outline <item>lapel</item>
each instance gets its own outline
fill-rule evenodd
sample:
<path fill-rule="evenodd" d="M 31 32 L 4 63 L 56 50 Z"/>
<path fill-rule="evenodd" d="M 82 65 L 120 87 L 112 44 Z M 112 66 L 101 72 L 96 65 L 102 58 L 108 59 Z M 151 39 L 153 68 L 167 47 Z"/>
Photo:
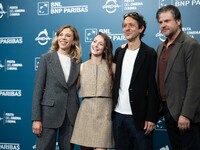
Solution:
<path fill-rule="evenodd" d="M 126 48 L 121 49 L 118 56 L 117 61 L 118 59 L 117 64 L 117 66 L 120 66 L 118 67 L 117 68 L 116 71 L 116 75 L 118 78 L 117 82 L 118 81 L 120 81 L 121 75 L 122 64 L 124 56 L 125 53 L 128 46 L 128 44 L 124 47 Z"/>
<path fill-rule="evenodd" d="M 165 75 L 164 80 L 164 82 L 167 78 L 169 74 L 170 70 L 171 70 L 173 65 L 178 53 L 181 49 L 182 43 L 184 41 L 185 35 L 184 33 L 181 33 L 180 37 L 177 39 L 175 45 L 172 50 L 168 61 Z"/>
<path fill-rule="evenodd" d="M 157 62 L 156 69 L 157 67 L 156 72 L 156 80 L 158 84 L 158 73 L 159 69 L 158 71 L 159 66 L 159 62 L 161 53 L 164 45 L 164 43 L 162 43 L 159 47 L 158 45 L 157 52 L 157 57 L 158 55 L 157 60 Z"/>
<path fill-rule="evenodd" d="M 71 60 L 71 65 L 69 77 L 67 83 L 67 87 L 70 87 L 71 86 L 77 81 L 80 69 L 80 64 L 77 64 L 72 58 Z"/>
<path fill-rule="evenodd" d="M 131 83 L 134 82 L 134 81 L 136 77 L 138 72 L 142 66 L 146 54 L 145 53 L 144 43 L 142 42 L 141 41 L 141 45 L 136 58 L 133 70 L 131 81 Z M 118 61 L 119 59 L 118 63 L 119 69 L 117 73 L 115 74 L 120 76 L 118 76 L 118 81 L 120 81 L 121 76 L 121 72 L 120 74 L 122 67 L 122 66 L 124 55 L 128 47 L 128 43 L 125 47 L 126 48 L 121 49 L 121 50 L 118 56 Z"/>
<path fill-rule="evenodd" d="M 146 52 L 144 47 L 144 43 L 142 42 L 141 41 L 141 45 L 136 58 L 134 66 L 133 71 L 131 82 L 132 84 L 136 78 L 138 72 L 142 66 L 143 63 L 146 55 Z"/>
<path fill-rule="evenodd" d="M 54 75 L 61 84 L 63 86 L 66 88 L 68 88 L 67 85 L 64 75 L 64 73 L 61 66 L 60 61 L 56 50 L 55 52 L 51 53 L 51 58 L 50 56 L 49 64 L 54 74 Z"/>
<path fill-rule="evenodd" d="M 74 61 L 74 60 L 71 59 L 71 65 L 69 77 L 67 83 L 64 76 L 64 72 L 63 72 L 60 62 L 57 52 L 53 52 L 51 55 L 49 62 L 49 66 L 50 65 L 53 72 L 55 76 L 62 86 L 68 89 L 71 86 L 76 82 L 79 72 L 79 70 L 80 64 L 76 64 Z"/>

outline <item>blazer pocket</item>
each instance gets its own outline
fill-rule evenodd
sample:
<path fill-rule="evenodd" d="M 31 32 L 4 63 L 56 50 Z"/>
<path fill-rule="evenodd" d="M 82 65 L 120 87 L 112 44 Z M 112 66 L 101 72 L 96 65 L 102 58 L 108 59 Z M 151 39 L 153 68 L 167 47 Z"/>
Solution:
<path fill-rule="evenodd" d="M 41 105 L 48 106 L 54 106 L 54 100 L 46 100 L 48 101 L 43 101 L 42 100 Z"/>

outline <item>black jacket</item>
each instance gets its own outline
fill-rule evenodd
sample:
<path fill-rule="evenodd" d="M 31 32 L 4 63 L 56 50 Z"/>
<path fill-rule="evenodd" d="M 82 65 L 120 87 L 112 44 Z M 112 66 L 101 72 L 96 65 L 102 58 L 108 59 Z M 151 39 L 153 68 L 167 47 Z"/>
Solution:
<path fill-rule="evenodd" d="M 156 123 L 158 119 L 158 113 L 159 103 L 158 92 L 156 84 L 155 76 L 156 64 L 157 55 L 154 49 L 145 44 L 146 43 L 141 42 L 141 45 L 137 56 L 135 62 L 133 71 L 129 88 L 129 91 L 130 103 L 133 115 L 132 115 L 136 123 L 136 124 L 139 128 L 143 128 L 144 126 L 145 121 L 150 121 Z M 113 88 L 113 109 L 114 111 L 116 105 L 117 105 L 119 93 L 121 74 L 123 58 L 125 53 L 128 46 L 128 43 L 124 48 L 118 47 L 116 50 L 115 54 L 114 61 L 116 64 L 116 70 Z"/>

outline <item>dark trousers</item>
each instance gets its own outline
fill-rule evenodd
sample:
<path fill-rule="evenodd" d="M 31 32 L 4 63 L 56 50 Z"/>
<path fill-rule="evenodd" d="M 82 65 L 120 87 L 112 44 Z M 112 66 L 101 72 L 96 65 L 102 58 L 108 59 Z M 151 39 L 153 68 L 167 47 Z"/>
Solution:
<path fill-rule="evenodd" d="M 164 102 L 163 105 L 163 110 L 165 121 L 165 123 L 166 127 L 170 142 L 171 146 L 173 150 L 200 150 L 200 123 L 196 124 L 191 123 L 190 125 L 190 129 L 186 131 L 181 131 L 179 130 L 177 122 L 175 121 L 171 115 L 167 106 L 166 102 Z"/>
<path fill-rule="evenodd" d="M 70 143 L 71 138 L 73 129 L 72 125 L 71 125 L 67 116 L 67 113 L 63 123 L 61 127 L 57 129 L 51 128 L 43 128 L 42 131 L 42 136 L 37 138 L 36 147 L 37 150 L 55 150 L 56 144 L 56 140 L 58 136 L 58 142 L 59 150 L 73 150 L 74 145 Z"/>
<path fill-rule="evenodd" d="M 148 135 L 145 135 L 145 131 L 142 129 L 137 128 L 136 126 L 132 115 L 125 115 L 115 112 L 113 116 L 113 127 L 115 143 L 116 144 L 115 146 L 116 150 L 153 150 L 153 148 L 152 133 Z"/>

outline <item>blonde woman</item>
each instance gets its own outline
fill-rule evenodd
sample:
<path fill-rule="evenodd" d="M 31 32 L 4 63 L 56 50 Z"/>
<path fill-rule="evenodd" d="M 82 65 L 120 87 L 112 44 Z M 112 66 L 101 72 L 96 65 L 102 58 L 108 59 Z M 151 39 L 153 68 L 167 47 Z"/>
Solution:
<path fill-rule="evenodd" d="M 79 101 L 77 93 L 77 81 L 80 69 L 81 56 L 81 52 L 80 39 L 77 30 L 73 26 L 67 25 L 61 27 L 56 33 L 56 37 L 53 41 L 49 52 L 41 56 L 37 73 L 35 83 L 32 106 L 32 129 L 37 138 L 36 147 L 37 150 L 55 150 L 56 144 L 56 140 L 58 137 L 59 150 L 73 150 L 73 144 L 70 144 L 71 137 L 74 123 L 79 106 Z"/>

